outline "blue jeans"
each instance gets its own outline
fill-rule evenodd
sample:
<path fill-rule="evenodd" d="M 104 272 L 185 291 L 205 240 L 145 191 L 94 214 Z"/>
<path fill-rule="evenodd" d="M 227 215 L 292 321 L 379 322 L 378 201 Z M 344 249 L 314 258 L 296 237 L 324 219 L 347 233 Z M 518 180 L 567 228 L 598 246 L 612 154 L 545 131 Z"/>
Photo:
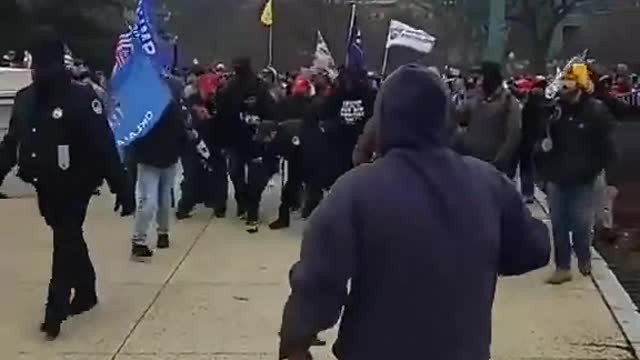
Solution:
<path fill-rule="evenodd" d="M 559 186 L 550 182 L 548 186 L 548 197 L 554 241 L 555 259 L 556 267 L 565 270 L 571 270 L 571 255 L 572 245 L 580 264 L 591 262 L 591 232 L 593 224 L 595 210 L 594 203 L 594 181 L 586 185 Z"/>
<path fill-rule="evenodd" d="M 133 242 L 137 244 L 151 246 L 147 239 L 147 233 L 152 221 L 155 219 L 157 223 L 157 234 L 169 234 L 169 220 L 171 208 L 172 191 L 174 186 L 177 168 L 177 163 L 166 168 L 158 168 L 143 164 L 138 164 L 137 169 L 137 208 L 135 216 L 134 227 Z"/>

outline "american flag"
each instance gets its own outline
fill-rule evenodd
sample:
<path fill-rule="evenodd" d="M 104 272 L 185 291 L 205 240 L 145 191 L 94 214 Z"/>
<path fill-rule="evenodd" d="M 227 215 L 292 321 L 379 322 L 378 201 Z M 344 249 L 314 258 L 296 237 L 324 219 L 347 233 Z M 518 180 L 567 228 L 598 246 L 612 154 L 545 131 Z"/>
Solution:
<path fill-rule="evenodd" d="M 121 68 L 126 63 L 134 49 L 133 40 L 133 31 L 129 30 L 119 36 L 115 51 L 115 59 L 114 72 Z"/>
<path fill-rule="evenodd" d="M 74 65 L 74 58 L 73 54 L 67 45 L 65 45 L 64 48 L 64 64 L 66 69 L 70 70 Z"/>

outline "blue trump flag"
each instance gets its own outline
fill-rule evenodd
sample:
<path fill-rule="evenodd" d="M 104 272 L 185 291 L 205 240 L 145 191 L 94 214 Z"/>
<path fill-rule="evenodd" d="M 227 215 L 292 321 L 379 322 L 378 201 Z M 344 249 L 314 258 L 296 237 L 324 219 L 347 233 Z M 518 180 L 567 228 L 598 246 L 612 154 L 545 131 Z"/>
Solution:
<path fill-rule="evenodd" d="M 172 100 L 172 95 L 168 86 L 155 67 L 150 58 L 142 51 L 133 51 L 132 55 L 125 65 L 115 74 L 110 83 L 109 112 L 109 119 L 115 138 L 117 146 L 121 150 L 135 140 L 145 136 L 158 122 L 163 113 Z M 140 45 L 137 41 L 133 42 L 138 50 Z"/>
<path fill-rule="evenodd" d="M 145 53 L 152 58 L 153 61 L 160 71 L 167 71 L 173 69 L 175 58 L 174 44 L 168 41 L 161 36 L 157 29 L 155 22 L 154 0 L 138 0 L 136 11 L 136 22 L 132 27 L 132 31 L 135 36 L 140 42 Z"/>

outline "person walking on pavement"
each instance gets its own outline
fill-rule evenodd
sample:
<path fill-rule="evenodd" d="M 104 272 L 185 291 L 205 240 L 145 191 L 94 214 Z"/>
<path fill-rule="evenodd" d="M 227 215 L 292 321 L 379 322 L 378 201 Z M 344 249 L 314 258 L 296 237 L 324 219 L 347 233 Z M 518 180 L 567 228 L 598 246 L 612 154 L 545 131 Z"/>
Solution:
<path fill-rule="evenodd" d="M 595 210 L 595 185 L 597 177 L 615 160 L 615 147 L 612 136 L 614 118 L 606 105 L 592 96 L 593 87 L 586 64 L 576 63 L 569 67 L 560 82 L 559 99 L 556 113 L 546 125 L 546 135 L 536 149 L 535 160 L 539 172 L 543 180 L 547 182 L 548 199 L 553 231 L 556 269 L 548 280 L 549 284 L 561 284 L 572 280 L 571 267 L 572 244 L 578 260 L 578 268 L 581 274 L 588 276 L 591 272 L 591 241 Z"/>
<path fill-rule="evenodd" d="M 546 87 L 546 81 L 542 80 L 538 80 L 533 85 L 531 90 L 528 95 L 522 110 L 522 140 L 515 158 L 513 169 L 519 169 L 521 192 L 527 204 L 533 204 L 535 201 L 535 174 L 533 160 L 533 154 L 535 146 L 544 136 L 544 130 L 542 125 L 545 119 L 550 116 L 551 109 L 550 102 L 545 98 L 544 91 Z"/>
<path fill-rule="evenodd" d="M 492 166 L 473 158 L 460 156 L 448 147 L 445 125 L 449 102 L 444 83 L 437 75 L 420 65 L 407 65 L 394 72 L 383 84 L 379 124 L 380 156 L 374 163 L 356 167 L 338 180 L 327 197 L 310 217 L 303 236 L 300 260 L 293 266 L 290 274 L 291 294 L 285 306 L 280 334 L 280 359 L 309 359 L 309 347 L 316 333 L 332 327 L 342 317 L 334 354 L 340 360 L 417 359 L 431 358 L 453 360 L 486 360 L 490 358 L 492 304 L 498 275 L 519 275 L 545 266 L 549 262 L 550 242 L 547 227 L 531 215 L 513 184 Z"/>
<path fill-rule="evenodd" d="M 233 184 L 237 206 L 237 216 L 246 220 L 247 232 L 254 233 L 258 232 L 259 209 L 262 193 L 269 180 L 277 170 L 277 159 L 269 157 L 262 153 L 262 149 L 253 140 L 258 124 L 265 120 L 274 120 L 275 102 L 269 91 L 267 84 L 256 75 L 248 58 L 238 58 L 234 60 L 235 76 L 218 96 L 218 129 L 227 137 L 225 146 L 229 148 L 229 174 Z"/>
<path fill-rule="evenodd" d="M 45 315 L 41 328 L 50 341 L 59 337 L 62 322 L 71 316 L 90 310 L 98 303 L 95 285 L 96 277 L 83 234 L 83 225 L 92 193 L 105 177 L 112 191 L 117 195 L 116 210 L 121 209 L 123 217 L 133 213 L 133 196 L 127 184 L 125 172 L 100 100 L 91 86 L 79 84 L 72 81 L 63 64 L 64 44 L 52 30 L 44 28 L 36 31 L 37 37 L 32 45 L 34 80 L 32 84 L 18 92 L 15 100 L 8 133 L 0 144 L 0 178 L 4 177 L 17 163 L 19 168 L 18 177 L 35 187 L 40 212 L 53 232 L 53 259 Z"/>
<path fill-rule="evenodd" d="M 131 255 L 134 261 L 145 261 L 153 256 L 152 245 L 147 235 L 150 226 L 155 218 L 157 225 L 157 249 L 164 249 L 170 247 L 169 230 L 170 214 L 178 160 L 188 142 L 188 135 L 182 108 L 179 99 L 183 87 L 179 80 L 168 77 L 167 82 L 172 91 L 173 99 L 161 117 L 157 125 L 145 136 L 133 142 L 129 148 L 131 155 L 137 166 L 137 210 L 135 216 Z"/>
<path fill-rule="evenodd" d="M 474 157 L 492 164 L 499 170 L 511 177 L 515 175 L 512 167 L 513 159 L 516 155 L 521 140 L 522 116 L 519 102 L 505 87 L 500 65 L 492 62 L 484 62 L 479 71 L 481 76 L 479 94 L 466 100 L 458 111 L 458 122 L 461 128 L 454 138 L 453 145 L 460 153 Z"/>

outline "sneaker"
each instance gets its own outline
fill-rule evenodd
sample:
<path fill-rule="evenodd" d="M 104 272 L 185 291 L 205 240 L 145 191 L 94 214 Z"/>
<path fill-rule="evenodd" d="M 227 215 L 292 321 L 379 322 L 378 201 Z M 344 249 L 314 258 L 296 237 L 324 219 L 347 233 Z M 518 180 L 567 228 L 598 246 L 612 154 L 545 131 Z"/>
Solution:
<path fill-rule="evenodd" d="M 147 245 L 132 244 L 131 256 L 134 261 L 143 262 L 147 261 L 148 260 L 153 257 L 153 252 Z"/>
<path fill-rule="evenodd" d="M 564 283 L 568 282 L 572 280 L 572 275 L 570 270 L 558 269 L 557 268 L 546 282 L 549 284 L 556 285 L 560 285 Z"/>
<path fill-rule="evenodd" d="M 525 196 L 524 199 L 526 204 L 534 204 L 535 202 L 535 197 L 533 196 Z"/>
<path fill-rule="evenodd" d="M 259 229 L 259 226 L 257 221 L 247 221 L 246 226 L 246 230 L 248 233 L 253 234 L 258 233 Z"/>
<path fill-rule="evenodd" d="M 61 321 L 46 321 L 40 325 L 40 331 L 45 333 L 47 342 L 48 341 L 53 341 L 57 339 L 60 334 L 61 330 Z"/>
<path fill-rule="evenodd" d="M 590 261 L 584 263 L 578 262 L 578 267 L 579 271 L 582 275 L 586 277 L 591 275 L 592 269 L 592 265 Z"/>
<path fill-rule="evenodd" d="M 176 213 L 176 219 L 178 220 L 182 220 L 186 219 L 191 218 L 191 214 L 190 213 L 178 210 Z"/>
<path fill-rule="evenodd" d="M 284 229 L 290 227 L 290 222 L 285 219 L 282 219 L 280 218 L 269 224 L 269 228 L 272 230 L 277 230 Z"/>
<path fill-rule="evenodd" d="M 157 248 L 160 249 L 165 249 L 169 248 L 170 245 L 169 236 L 168 234 L 160 234 L 158 235 L 157 244 Z"/>

